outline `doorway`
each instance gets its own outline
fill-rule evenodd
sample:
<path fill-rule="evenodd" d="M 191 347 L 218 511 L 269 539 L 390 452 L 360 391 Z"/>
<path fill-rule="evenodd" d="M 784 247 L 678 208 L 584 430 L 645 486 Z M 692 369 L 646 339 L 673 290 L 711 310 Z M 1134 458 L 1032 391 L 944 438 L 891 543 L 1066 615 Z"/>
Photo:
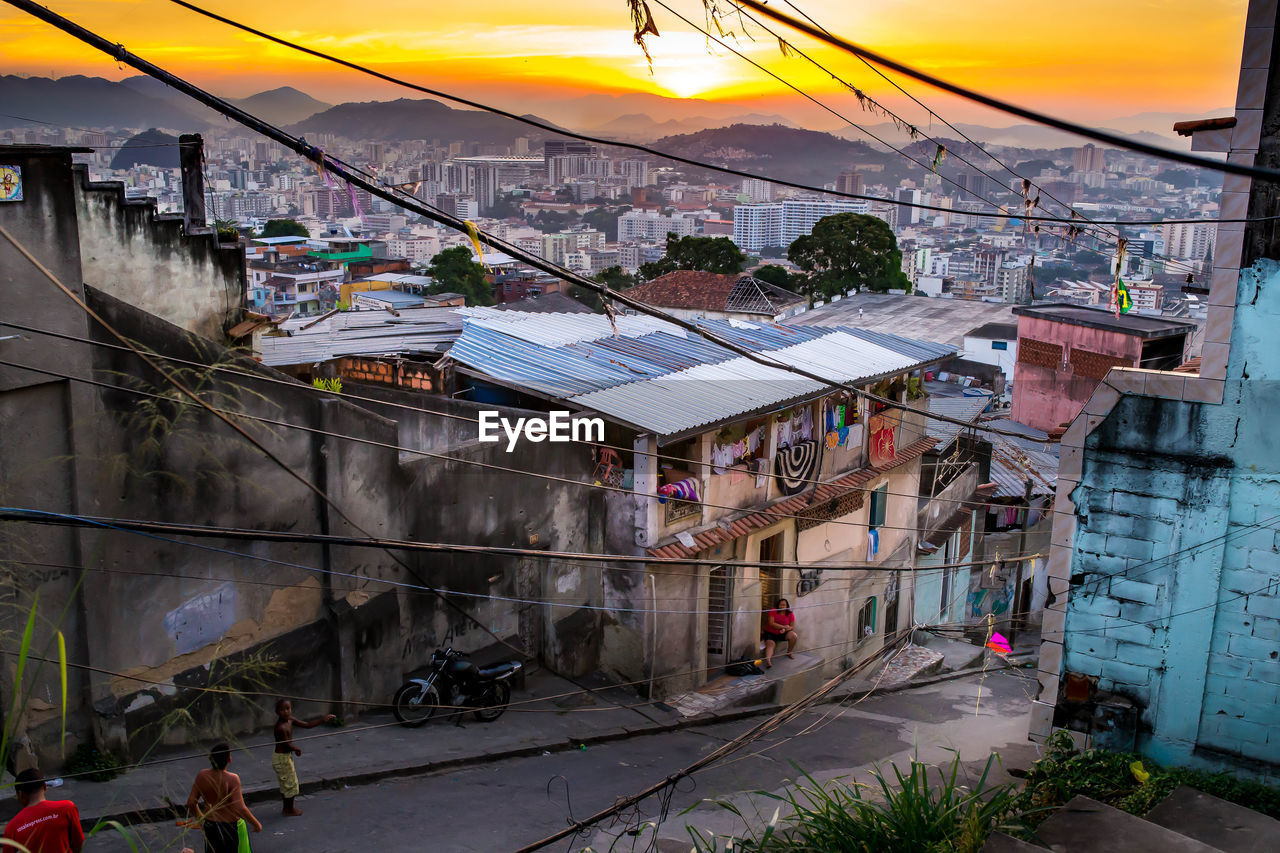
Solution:
<path fill-rule="evenodd" d="M 709 573 L 707 617 L 707 634 L 706 663 L 709 677 L 711 668 L 720 667 L 730 662 L 732 614 L 732 567 L 718 566 L 712 568 Z"/>
<path fill-rule="evenodd" d="M 772 609 L 781 593 L 781 567 L 776 565 L 771 566 L 761 565 L 759 570 L 761 585 L 761 611 Z M 762 564 L 769 563 L 781 563 L 783 559 L 783 545 L 784 533 L 780 532 L 761 540 L 759 559 Z"/>

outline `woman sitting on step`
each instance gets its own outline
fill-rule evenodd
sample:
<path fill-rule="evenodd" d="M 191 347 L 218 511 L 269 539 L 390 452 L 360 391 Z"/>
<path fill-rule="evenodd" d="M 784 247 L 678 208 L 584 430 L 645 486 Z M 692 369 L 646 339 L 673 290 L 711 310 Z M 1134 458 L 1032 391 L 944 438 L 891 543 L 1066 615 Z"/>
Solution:
<path fill-rule="evenodd" d="M 798 636 L 795 630 L 795 617 L 786 598 L 779 598 L 773 610 L 766 611 L 764 629 L 765 651 L 765 668 L 772 668 L 772 657 L 777 644 L 786 641 L 788 658 L 794 659 L 794 651 L 798 641 Z"/>

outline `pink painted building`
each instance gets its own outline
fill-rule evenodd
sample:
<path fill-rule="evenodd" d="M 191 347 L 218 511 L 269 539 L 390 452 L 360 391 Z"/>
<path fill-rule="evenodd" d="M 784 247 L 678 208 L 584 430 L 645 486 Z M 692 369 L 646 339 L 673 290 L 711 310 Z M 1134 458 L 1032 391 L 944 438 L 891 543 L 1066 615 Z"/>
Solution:
<path fill-rule="evenodd" d="M 1138 367 L 1157 370 L 1170 370 L 1182 363 L 1195 325 L 1185 320 L 1128 314 L 1117 318 L 1110 310 L 1066 304 L 1049 304 L 1014 307 L 1013 312 L 1017 317 L 1017 359 L 1014 370 L 1012 419 L 1048 432 L 1072 421 L 1078 414 L 1111 367 Z"/>

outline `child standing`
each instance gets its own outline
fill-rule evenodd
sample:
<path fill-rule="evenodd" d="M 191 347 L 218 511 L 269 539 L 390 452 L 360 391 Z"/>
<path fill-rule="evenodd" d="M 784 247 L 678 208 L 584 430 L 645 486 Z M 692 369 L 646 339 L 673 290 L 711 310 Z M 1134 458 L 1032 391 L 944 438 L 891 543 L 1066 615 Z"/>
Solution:
<path fill-rule="evenodd" d="M 295 807 L 294 800 L 299 792 L 299 784 L 293 761 L 293 755 L 301 756 L 302 750 L 292 745 L 293 726 L 309 729 L 326 722 L 334 720 L 335 716 L 331 714 L 308 721 L 293 718 L 291 700 L 279 699 L 275 707 L 278 717 L 274 727 L 276 743 L 272 759 L 272 765 L 277 775 L 283 800 L 283 815 L 288 816 L 299 816 L 303 813 Z"/>

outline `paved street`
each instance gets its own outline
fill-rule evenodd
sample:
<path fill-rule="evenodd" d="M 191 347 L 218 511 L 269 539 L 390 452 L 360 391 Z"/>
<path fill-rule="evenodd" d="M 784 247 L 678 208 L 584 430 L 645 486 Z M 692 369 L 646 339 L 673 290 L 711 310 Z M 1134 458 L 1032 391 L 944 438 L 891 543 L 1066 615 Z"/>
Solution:
<path fill-rule="evenodd" d="M 570 813 L 580 818 L 656 781 L 751 727 L 764 717 L 645 736 L 576 751 L 500 761 L 480 766 L 320 793 L 300 799 L 303 818 L 284 819 L 273 804 L 253 807 L 265 826 L 253 845 L 258 853 L 387 850 L 498 851 L 513 849 L 563 827 Z M 780 731 L 680 785 L 659 837 L 684 840 L 682 851 L 689 847 L 685 823 L 721 832 L 735 829 L 729 815 L 717 806 L 703 805 L 684 818 L 678 814 L 703 799 L 749 799 L 751 791 L 776 789 L 797 772 L 791 762 L 820 779 L 856 775 L 872 762 L 903 761 L 914 751 L 926 762 L 948 761 L 955 748 L 966 762 L 983 762 L 992 749 L 1000 751 L 1011 766 L 1025 766 L 1035 754 L 1026 740 L 1026 714 L 1034 684 L 1025 673 L 1001 670 L 870 698 L 855 707 L 819 706 Z M 147 850 L 181 849 L 180 831 L 170 825 L 152 825 L 137 829 Z M 590 837 L 575 841 L 571 849 L 607 850 L 623 827 L 605 825 Z M 87 851 L 124 851 L 130 848 L 118 839 L 94 838 L 86 846 Z M 654 818 L 660 803 L 656 798 L 646 802 L 640 816 L 631 815 L 632 825 Z M 640 849 L 652 836 L 650 829 L 642 839 L 622 838 L 616 850 Z M 470 731 L 480 738 L 491 729 L 471 724 Z M 199 839 L 188 833 L 185 844 L 200 850 Z M 433 737 L 430 726 L 414 735 Z M 548 849 L 566 850 L 566 841 Z"/>

